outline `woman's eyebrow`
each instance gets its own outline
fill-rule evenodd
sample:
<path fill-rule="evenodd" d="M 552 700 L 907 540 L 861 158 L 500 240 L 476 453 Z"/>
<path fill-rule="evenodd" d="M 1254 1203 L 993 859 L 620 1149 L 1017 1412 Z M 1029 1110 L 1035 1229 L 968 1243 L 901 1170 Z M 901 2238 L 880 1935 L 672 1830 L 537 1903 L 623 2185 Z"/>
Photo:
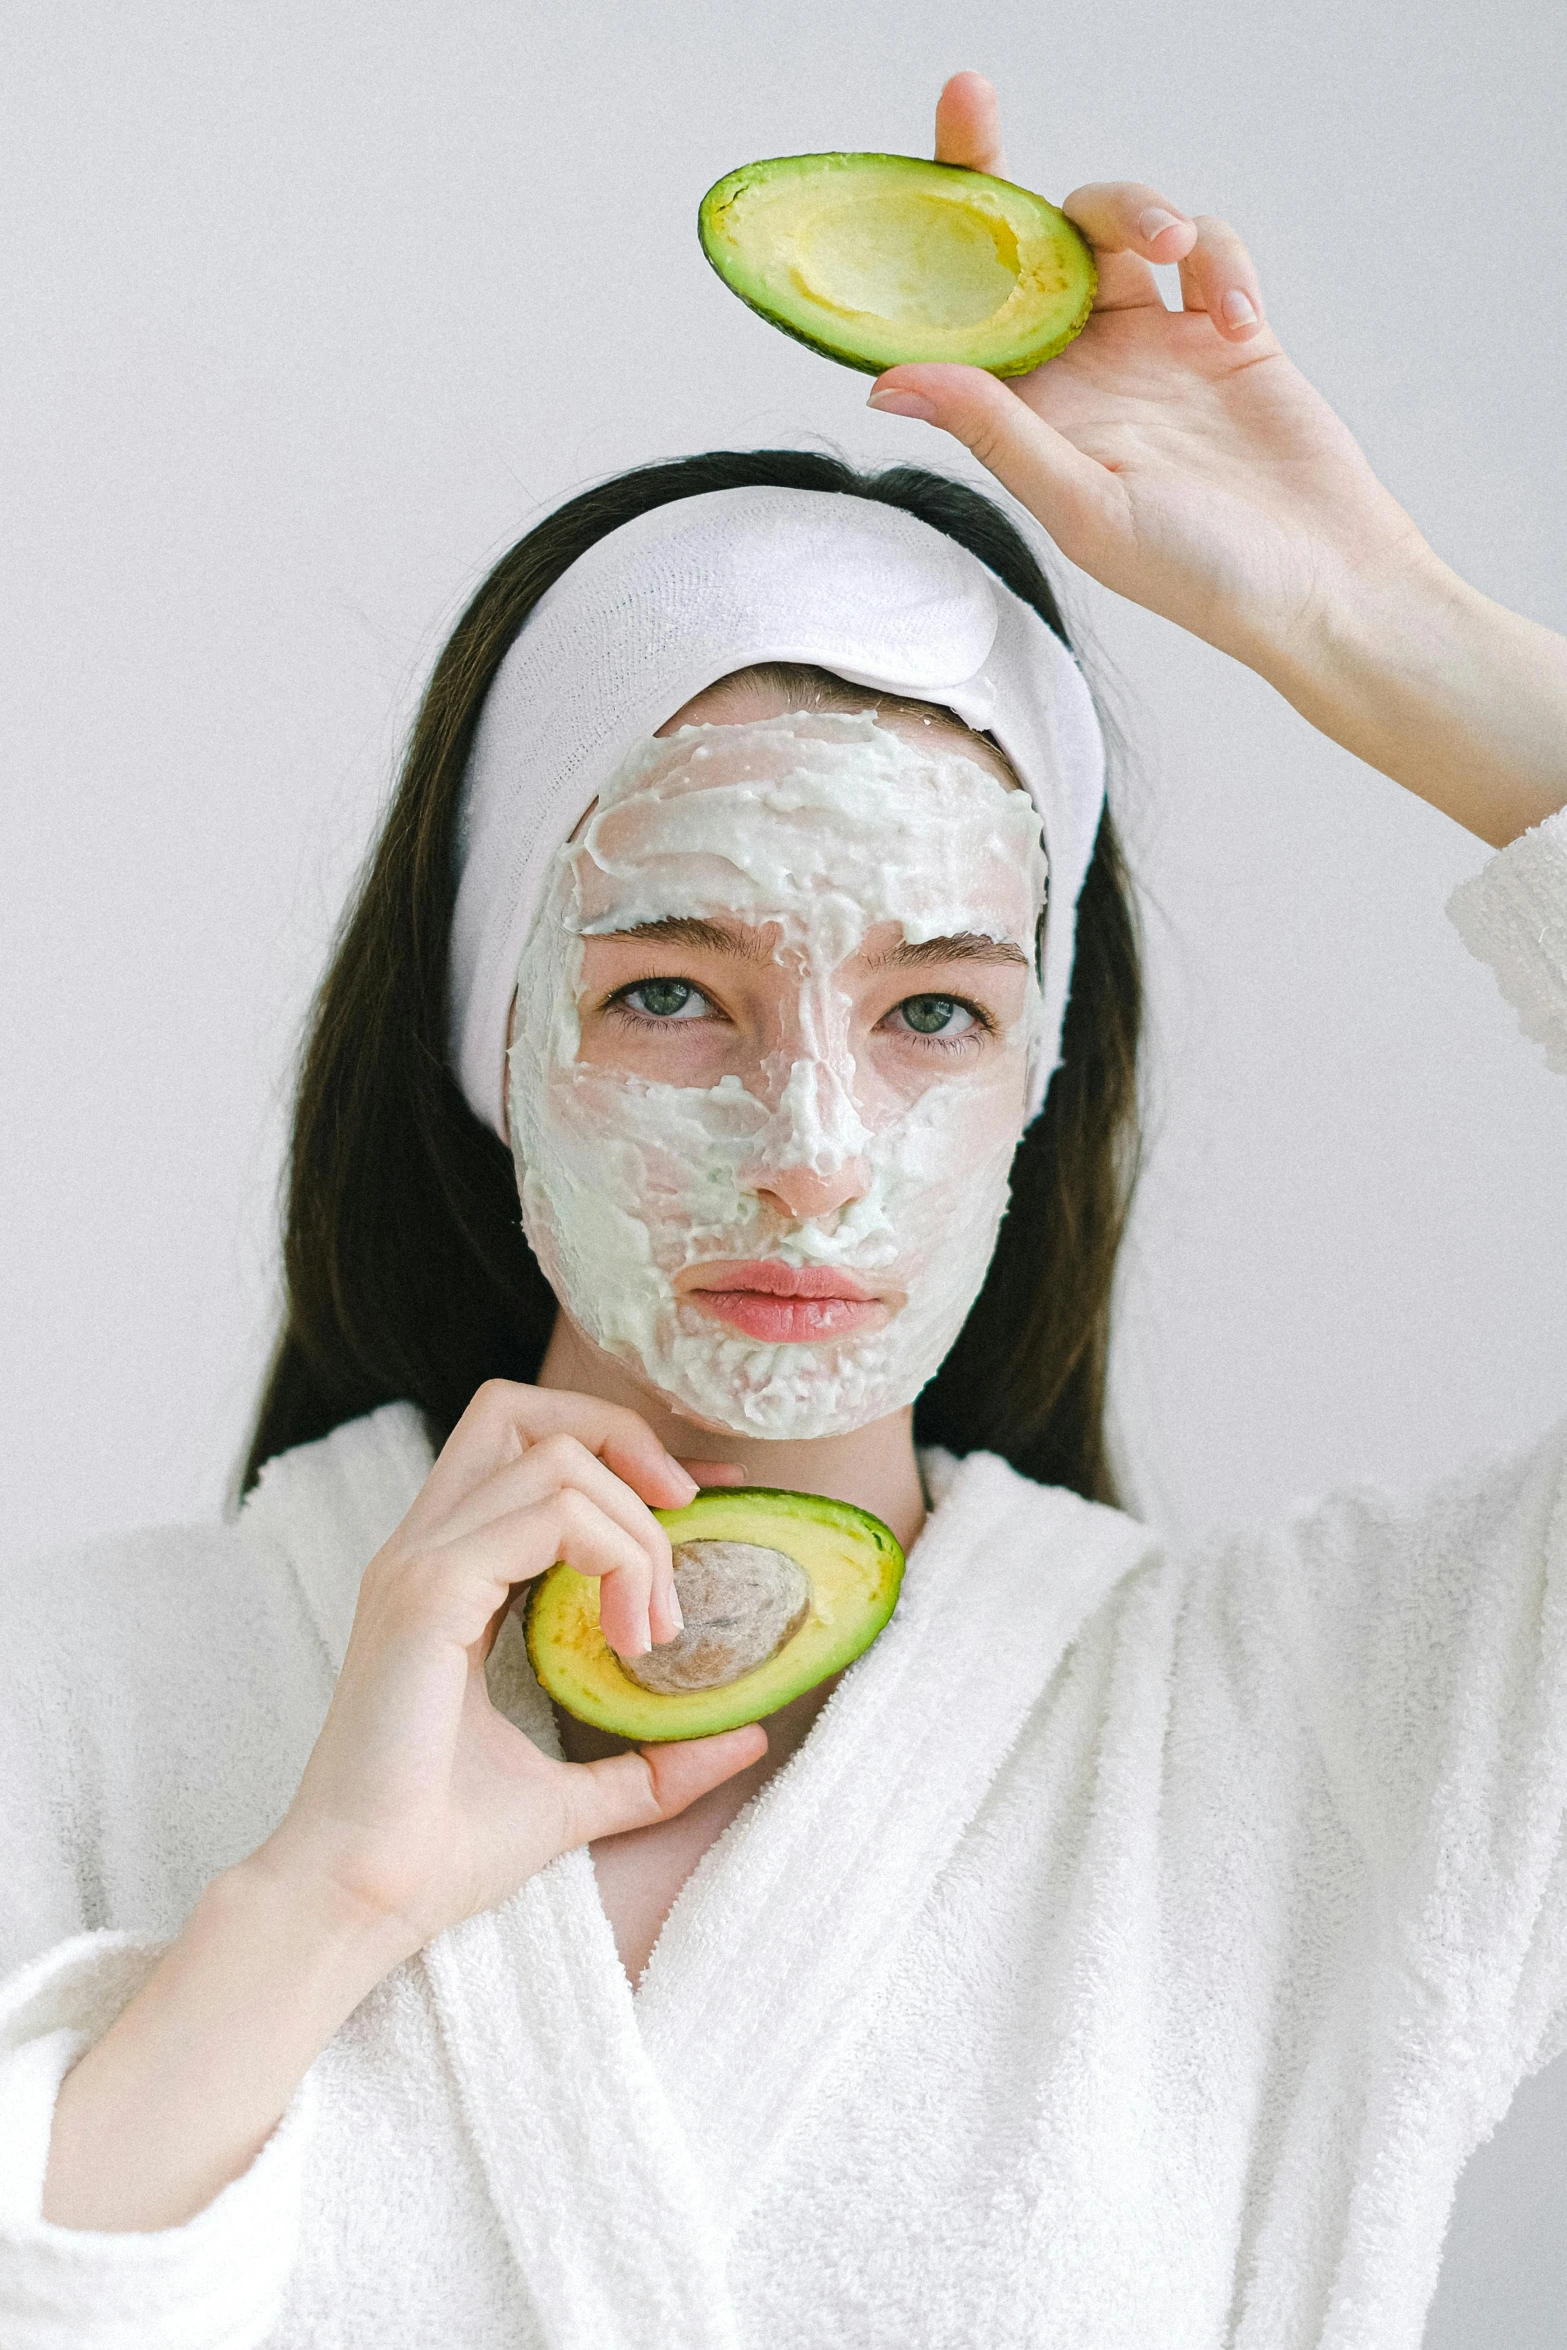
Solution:
<path fill-rule="evenodd" d="M 700 918 L 670 916 L 608 932 L 592 932 L 587 935 L 650 944 L 666 944 L 732 955 L 749 962 L 769 963 L 774 959 L 772 949 L 761 934 L 742 925 Z"/>
<path fill-rule="evenodd" d="M 1021 948 L 1009 940 L 997 940 L 979 934 L 963 933 L 914 942 L 904 941 L 867 959 L 868 967 L 874 970 L 887 968 L 904 969 L 924 967 L 953 961 L 1030 966 L 1030 959 Z"/>
<path fill-rule="evenodd" d="M 612 931 L 588 935 L 646 944 L 673 945 L 731 955 L 748 962 L 764 964 L 774 961 L 773 949 L 760 932 L 743 925 L 705 918 L 670 916 Z M 865 960 L 870 970 L 924 968 L 953 961 L 1029 967 L 1029 957 L 1015 943 L 972 933 L 943 935 L 925 941 L 899 943 Z"/>

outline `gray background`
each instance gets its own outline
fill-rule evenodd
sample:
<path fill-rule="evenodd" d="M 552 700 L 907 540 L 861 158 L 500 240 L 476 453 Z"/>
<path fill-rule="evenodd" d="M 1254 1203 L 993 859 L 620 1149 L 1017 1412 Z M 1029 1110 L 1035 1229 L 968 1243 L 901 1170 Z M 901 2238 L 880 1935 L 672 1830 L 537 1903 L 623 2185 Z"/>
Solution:
<path fill-rule="evenodd" d="M 1146 176 L 1188 209 L 1222 209 L 1251 241 L 1278 329 L 1443 554 L 1486 591 L 1548 623 L 1567 625 L 1562 414 L 1565 13 L 1544 1 L 1159 5 L 956 11 L 929 0 L 552 8 L 445 0 L 115 6 L 38 0 L 8 12 L 3 106 L 5 477 L 0 937 L 3 941 L 5 1448 L 0 1513 L 8 1546 L 217 1511 L 240 1444 L 274 1312 L 274 1200 L 291 1059 L 303 1010 L 440 634 L 487 563 L 561 492 L 628 463 L 705 446 L 811 442 L 967 470 L 964 455 L 923 428 L 866 413 L 866 384 L 766 332 L 705 269 L 691 223 L 708 182 L 752 156 L 846 145 L 924 152 L 943 75 L 977 65 L 1002 86 L 1014 174 L 1056 196 L 1088 177 Z M 1535 1433 L 1567 1407 L 1562 1175 L 1567 1103 L 1441 915 L 1483 848 L 1310 732 L 1250 674 L 1073 576 L 1066 593 L 1137 756 L 1122 808 L 1147 899 L 1154 998 L 1153 1142 L 1124 1281 L 1115 1393 L 1132 1486 L 1145 1511 L 1183 1529 L 1368 1476 L 1406 1486 Z M 1567 2076 L 1531 2084 L 1463 2186 L 1430 2344 L 1558 2344 L 1567 2334 Z"/>

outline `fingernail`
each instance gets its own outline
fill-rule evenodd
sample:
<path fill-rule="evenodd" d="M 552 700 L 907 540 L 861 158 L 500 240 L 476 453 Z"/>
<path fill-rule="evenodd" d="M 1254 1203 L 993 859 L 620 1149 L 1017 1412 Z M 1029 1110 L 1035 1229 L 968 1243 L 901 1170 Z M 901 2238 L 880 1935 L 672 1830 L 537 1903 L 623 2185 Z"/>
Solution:
<path fill-rule="evenodd" d="M 1239 289 L 1232 288 L 1222 297 L 1221 310 L 1226 323 L 1234 328 L 1257 322 L 1258 314 L 1247 295 Z"/>
<path fill-rule="evenodd" d="M 918 394 L 897 390 L 874 390 L 868 397 L 867 405 L 880 411 L 934 423 L 936 413 L 931 402 Z"/>
<path fill-rule="evenodd" d="M 1169 227 L 1183 225 L 1177 215 L 1162 207 L 1154 206 L 1146 209 L 1139 218 L 1139 231 L 1145 241 L 1152 242 Z"/>
<path fill-rule="evenodd" d="M 667 1612 L 673 1624 L 675 1635 L 684 1630 L 683 1614 L 676 1591 L 672 1586 L 668 1597 Z"/>
<path fill-rule="evenodd" d="M 700 1490 L 697 1482 L 683 1464 L 671 1456 L 666 1456 L 670 1469 L 685 1489 L 687 1501 L 693 1499 Z"/>

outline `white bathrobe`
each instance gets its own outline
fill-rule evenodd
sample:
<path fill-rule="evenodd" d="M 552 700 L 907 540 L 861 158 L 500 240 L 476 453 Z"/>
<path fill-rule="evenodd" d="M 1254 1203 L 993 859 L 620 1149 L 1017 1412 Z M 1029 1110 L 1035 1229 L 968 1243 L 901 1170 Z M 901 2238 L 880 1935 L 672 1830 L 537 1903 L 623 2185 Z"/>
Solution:
<path fill-rule="evenodd" d="M 1456 2175 L 1523 2077 L 1567 2038 L 1567 1433 L 1411 1506 L 1360 1493 L 1172 1554 L 1134 1521 L 1025 1481 L 992 1456 L 930 1460 L 937 1501 L 890 1628 L 845 1678 L 800 1751 L 701 1861 L 633 1994 L 581 1851 L 394 1970 L 336 2035 L 253 2167 L 186 2226 L 139 2236 L 63 2231 L 38 2217 L 53 2097 L 64 2068 L 115 2016 L 212 1874 L 256 1846 L 288 1804 L 331 1694 L 364 1565 L 419 1489 L 430 1455 L 414 1411 L 393 1405 L 275 1463 L 234 1525 L 116 1539 L 32 1568 L 7 1599 L 0 1676 L 0 1818 L 7 1983 L 0 1987 L 0 2345 L 11 2350 L 805 2350 L 1309 2350 L 1415 2350 Z M 1495 858 L 1454 906 L 1535 1034 L 1567 1069 L 1567 817 Z M 510 1620 L 489 1666 L 495 1701 L 552 1752 L 553 1725 Z"/>

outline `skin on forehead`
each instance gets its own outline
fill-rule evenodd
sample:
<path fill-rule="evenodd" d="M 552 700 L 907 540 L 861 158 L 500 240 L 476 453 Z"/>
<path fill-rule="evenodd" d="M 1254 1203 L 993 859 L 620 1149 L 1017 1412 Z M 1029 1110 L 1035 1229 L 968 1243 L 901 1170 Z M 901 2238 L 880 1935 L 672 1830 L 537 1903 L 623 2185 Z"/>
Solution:
<path fill-rule="evenodd" d="M 727 680 L 675 713 L 659 735 L 697 728 L 659 763 L 654 749 L 601 800 L 577 833 L 577 919 L 587 934 L 635 928 L 671 915 L 725 912 L 738 921 L 761 925 L 777 912 L 790 932 L 810 928 L 814 962 L 843 958 L 875 922 L 900 921 L 911 938 L 973 931 L 1032 947 L 1043 871 L 1033 810 L 999 751 L 947 717 L 902 709 L 801 710 L 775 689 L 745 691 Z"/>
<path fill-rule="evenodd" d="M 1013 791 L 1023 787 L 1001 750 L 943 706 L 864 690 L 863 696 L 846 681 L 829 683 L 826 677 L 807 697 L 774 681 L 765 668 L 741 670 L 700 691 L 654 731 L 659 736 L 667 736 L 686 724 L 748 723 L 802 709 L 873 709 L 879 723 L 917 747 L 938 741 L 943 748 L 960 751 Z"/>

